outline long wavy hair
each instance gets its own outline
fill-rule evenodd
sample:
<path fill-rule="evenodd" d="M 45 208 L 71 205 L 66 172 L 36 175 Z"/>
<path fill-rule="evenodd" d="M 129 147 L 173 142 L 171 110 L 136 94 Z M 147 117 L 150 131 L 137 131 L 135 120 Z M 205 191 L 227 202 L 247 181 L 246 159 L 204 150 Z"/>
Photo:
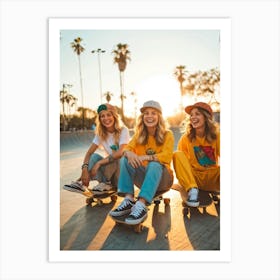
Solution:
<path fill-rule="evenodd" d="M 114 136 L 115 144 L 118 144 L 121 132 L 122 129 L 124 125 L 122 123 L 119 117 L 119 116 L 115 110 L 110 110 L 108 111 L 112 113 L 114 120 Z M 98 114 L 98 118 L 96 120 L 96 127 L 97 135 L 104 141 L 106 140 L 108 136 L 108 132 L 106 128 L 102 123 L 100 120 L 100 114 Z"/>
<path fill-rule="evenodd" d="M 144 112 L 140 114 L 137 120 L 136 128 L 135 130 L 135 134 L 137 141 L 138 144 L 143 145 L 147 144 L 149 135 L 148 132 L 148 130 L 143 120 L 144 116 Z M 156 144 L 159 145 L 163 145 L 167 127 L 167 126 L 165 122 L 161 113 L 157 111 L 158 117 L 158 121 L 156 129 L 155 136 Z"/>
<path fill-rule="evenodd" d="M 205 137 L 208 142 L 208 143 L 212 143 L 213 141 L 217 139 L 217 132 L 219 128 L 219 127 L 218 123 L 215 122 L 213 118 L 207 111 L 200 108 L 197 108 L 202 115 L 204 116 L 205 122 Z M 188 139 L 192 142 L 196 137 L 196 131 L 191 124 L 190 120 L 190 116 L 188 116 L 186 123 L 186 132 Z"/>

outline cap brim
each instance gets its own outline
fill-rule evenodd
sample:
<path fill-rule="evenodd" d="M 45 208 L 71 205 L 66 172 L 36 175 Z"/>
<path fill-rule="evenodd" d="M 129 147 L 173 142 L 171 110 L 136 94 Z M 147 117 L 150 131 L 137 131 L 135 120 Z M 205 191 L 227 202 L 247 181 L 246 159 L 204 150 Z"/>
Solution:
<path fill-rule="evenodd" d="M 146 106 L 148 107 L 144 107 L 140 108 L 140 112 L 143 113 L 145 109 L 150 108 L 154 109 L 161 113 L 161 109 L 160 111 L 158 108 L 150 106 Z"/>
<path fill-rule="evenodd" d="M 190 114 L 193 108 L 195 108 L 195 106 L 191 105 L 192 106 L 188 106 L 185 108 L 185 112 L 189 114 Z"/>

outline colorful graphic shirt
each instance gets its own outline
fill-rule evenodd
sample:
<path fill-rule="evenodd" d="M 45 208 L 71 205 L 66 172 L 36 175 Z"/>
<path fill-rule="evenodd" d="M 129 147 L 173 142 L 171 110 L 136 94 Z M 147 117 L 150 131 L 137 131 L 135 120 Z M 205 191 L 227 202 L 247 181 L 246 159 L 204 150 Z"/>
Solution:
<path fill-rule="evenodd" d="M 220 147 L 220 134 L 218 133 L 216 140 L 210 143 L 203 137 L 196 137 L 195 141 L 190 142 L 186 134 L 182 136 L 178 143 L 178 149 L 184 152 L 190 161 L 191 164 L 194 169 L 203 170 L 206 168 L 216 167 L 219 165 Z"/>

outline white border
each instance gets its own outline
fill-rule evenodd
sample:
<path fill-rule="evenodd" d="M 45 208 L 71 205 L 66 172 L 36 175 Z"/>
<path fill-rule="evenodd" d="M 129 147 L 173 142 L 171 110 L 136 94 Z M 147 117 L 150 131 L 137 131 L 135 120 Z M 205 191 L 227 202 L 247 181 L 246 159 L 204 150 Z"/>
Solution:
<path fill-rule="evenodd" d="M 196 18 L 139 18 L 69 19 L 50 18 L 49 21 L 49 196 L 51 199 L 49 201 L 49 261 L 85 262 L 93 261 L 96 262 L 112 262 L 116 260 L 121 260 L 126 262 L 147 261 L 152 262 L 156 260 L 163 262 L 203 262 L 207 261 L 216 262 L 228 262 L 231 258 L 231 213 L 230 209 L 231 205 L 230 193 L 231 177 L 231 157 L 230 153 L 231 133 L 231 105 L 230 101 L 231 95 L 230 71 L 231 67 L 231 52 L 230 48 L 231 44 L 231 38 L 230 34 L 231 22 L 230 18 Z M 219 251 L 148 251 L 139 251 L 131 257 L 131 251 L 61 251 L 59 246 L 60 234 L 59 218 L 60 210 L 59 178 L 60 163 L 59 162 L 59 124 L 58 120 L 59 112 L 59 100 L 55 94 L 59 88 L 60 65 L 59 52 L 59 31 L 62 29 L 97 29 L 104 30 L 109 29 L 119 30 L 126 29 L 135 30 L 139 29 L 144 30 L 150 30 L 152 25 L 152 29 L 165 30 L 176 30 L 180 29 L 185 30 L 212 30 L 210 29 L 220 30 L 221 50 L 220 56 L 222 113 L 221 126 L 221 181 L 223 202 L 221 205 L 221 239 Z"/>

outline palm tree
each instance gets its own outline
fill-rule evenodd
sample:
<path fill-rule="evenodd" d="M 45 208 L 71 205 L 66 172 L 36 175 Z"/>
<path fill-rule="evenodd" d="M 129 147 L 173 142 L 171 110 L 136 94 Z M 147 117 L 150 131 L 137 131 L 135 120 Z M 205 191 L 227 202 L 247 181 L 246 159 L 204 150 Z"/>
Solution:
<path fill-rule="evenodd" d="M 124 94 L 123 83 L 124 85 L 124 72 L 126 68 L 127 62 L 127 60 L 131 60 L 130 56 L 130 52 L 128 49 L 129 46 L 127 44 L 123 44 L 119 43 L 116 49 L 111 52 L 114 54 L 114 63 L 117 63 L 118 65 L 119 70 L 120 74 L 120 88 L 121 92 L 120 96 L 121 102 L 121 113 L 122 119 L 124 116 L 124 110 L 123 106 L 124 98 L 126 98 Z"/>
<path fill-rule="evenodd" d="M 183 65 L 178 65 L 180 66 L 176 66 L 176 68 L 174 74 L 178 81 L 180 85 L 181 100 L 181 104 L 180 105 L 182 110 L 183 106 L 183 95 L 185 94 L 185 90 L 184 89 L 183 84 L 186 79 L 185 75 L 186 71 L 185 70 L 185 66 Z"/>
<path fill-rule="evenodd" d="M 218 69 L 214 68 L 207 71 L 199 71 L 191 74 L 186 77 L 186 83 L 184 86 L 184 91 L 191 95 L 192 97 L 193 95 L 196 102 L 197 98 L 198 97 L 203 97 L 204 99 L 208 99 L 212 100 L 214 97 L 215 99 L 219 96 L 220 76 L 220 72 Z"/>
<path fill-rule="evenodd" d="M 76 106 L 77 99 L 76 97 L 70 94 L 68 94 L 65 98 L 65 102 L 67 103 L 68 107 L 68 117 L 70 114 L 70 108 L 74 106 L 75 104 Z"/>
<path fill-rule="evenodd" d="M 75 41 L 71 43 L 71 47 L 72 47 L 74 52 L 77 54 L 79 63 L 80 82 L 81 90 L 81 97 L 82 107 L 84 107 L 83 89 L 82 79 L 81 64 L 80 58 L 80 54 L 85 51 L 85 48 L 81 45 L 82 39 L 83 38 L 77 37 L 77 38 L 73 40 Z M 84 126 L 84 112 L 83 110 L 82 122 L 83 128 Z"/>
<path fill-rule="evenodd" d="M 106 99 L 107 103 L 110 103 L 111 99 L 111 95 L 112 97 L 113 95 L 114 94 L 108 91 L 105 93 L 104 94 L 104 95 Z"/>
<path fill-rule="evenodd" d="M 63 130 L 67 129 L 66 128 L 66 120 L 68 123 L 69 119 L 70 111 L 70 107 L 72 107 L 75 105 L 76 105 L 77 98 L 66 91 L 65 88 L 66 86 L 70 86 L 71 85 L 67 85 L 63 84 L 63 90 L 60 91 L 60 102 L 62 103 L 62 107 L 63 125 Z M 66 117 L 65 108 L 65 102 L 67 105 L 68 117 Z"/>

